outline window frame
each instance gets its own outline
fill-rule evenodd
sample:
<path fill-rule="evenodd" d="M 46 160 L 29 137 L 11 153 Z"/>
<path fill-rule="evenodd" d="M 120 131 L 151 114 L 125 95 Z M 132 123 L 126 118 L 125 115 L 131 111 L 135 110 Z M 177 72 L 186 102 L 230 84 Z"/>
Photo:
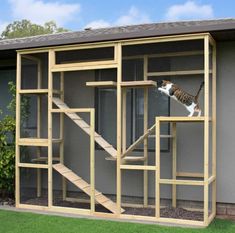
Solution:
<path fill-rule="evenodd" d="M 94 99 L 95 115 L 95 123 L 96 121 L 95 128 L 96 132 L 98 132 L 98 134 L 100 130 L 99 117 L 99 107 L 100 103 L 99 98 L 99 89 L 101 89 L 102 88 L 95 87 Z M 134 140 L 133 131 L 134 125 L 136 121 L 133 119 L 136 118 L 135 108 L 133 106 L 131 109 L 131 129 L 130 136 L 131 140 L 130 145 L 136 141 L 137 139 Z M 167 140 L 167 149 L 161 149 L 161 152 L 165 153 L 169 153 L 170 151 L 170 138 L 164 138 L 164 140 Z M 134 106 L 133 103 L 133 97 L 134 99 L 136 95 L 136 91 L 132 89 L 131 90 L 131 105 Z M 100 70 L 95 70 L 95 79 L 96 81 L 99 80 L 100 73 Z M 170 108 L 171 106 L 170 101 L 170 97 L 168 97 L 168 110 L 167 115 L 170 116 Z M 104 149 L 96 143 L 95 145 L 95 149 L 104 151 Z M 133 152 L 143 152 L 144 150 L 145 149 L 137 148 L 133 150 L 135 151 Z M 169 136 L 170 133 L 170 123 L 167 123 L 168 127 L 167 132 Z M 152 148 L 148 148 L 148 152 L 153 152 L 156 150 Z M 155 140 L 153 139 L 147 139 L 150 140 Z M 116 146 L 115 144 L 114 149 Z"/>

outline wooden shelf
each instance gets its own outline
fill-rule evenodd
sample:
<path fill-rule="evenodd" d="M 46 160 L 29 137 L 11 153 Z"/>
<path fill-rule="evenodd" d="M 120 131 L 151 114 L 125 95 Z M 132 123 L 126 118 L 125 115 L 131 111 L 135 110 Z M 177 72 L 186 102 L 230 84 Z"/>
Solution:
<path fill-rule="evenodd" d="M 86 82 L 86 86 L 91 87 L 95 87 L 106 88 L 104 87 L 109 88 L 113 88 L 117 86 L 117 83 L 113 81 L 96 81 L 92 82 Z"/>
<path fill-rule="evenodd" d="M 146 80 L 142 81 L 129 81 L 121 82 L 121 86 L 123 87 L 136 88 L 153 87 L 156 87 L 157 85 L 158 84 L 154 81 L 150 80 Z"/>

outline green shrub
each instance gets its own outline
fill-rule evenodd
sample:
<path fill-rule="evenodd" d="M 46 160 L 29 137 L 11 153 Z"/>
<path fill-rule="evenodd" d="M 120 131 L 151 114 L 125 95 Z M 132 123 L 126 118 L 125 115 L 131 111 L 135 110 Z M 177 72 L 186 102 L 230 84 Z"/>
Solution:
<path fill-rule="evenodd" d="M 10 112 L 10 114 L 2 116 L 4 117 L 0 121 L 0 194 L 3 196 L 10 195 L 14 195 L 15 179 L 15 129 L 16 123 L 15 118 L 16 96 L 16 87 L 13 82 L 9 82 L 9 90 L 12 96 L 11 100 L 7 107 Z M 28 98 L 24 97 L 21 101 L 21 121 L 24 122 L 28 117 Z M 0 109 L 0 114 L 4 114 L 3 113 Z"/>

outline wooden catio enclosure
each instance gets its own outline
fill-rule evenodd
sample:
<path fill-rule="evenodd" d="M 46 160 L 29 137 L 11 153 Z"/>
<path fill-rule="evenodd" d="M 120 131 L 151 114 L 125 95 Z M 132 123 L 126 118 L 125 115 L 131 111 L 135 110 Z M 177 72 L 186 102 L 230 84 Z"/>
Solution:
<path fill-rule="evenodd" d="M 151 221 L 160 223 L 171 223 L 206 226 L 214 219 L 216 211 L 216 62 L 216 44 L 210 34 L 203 33 L 116 41 L 32 49 L 17 51 L 16 153 L 16 207 L 25 208 L 110 218 Z M 116 109 L 110 109 L 110 116 L 113 111 L 116 115 L 115 134 L 116 145 L 112 145 L 102 134 L 96 132 L 97 127 L 95 106 L 86 108 L 70 107 L 74 103 L 72 98 L 66 100 L 66 83 L 69 78 L 65 76 L 71 72 L 85 72 L 95 70 L 113 70 L 116 76 L 115 80 L 107 78 L 102 80 L 96 79 L 85 81 L 87 91 L 114 90 L 116 98 Z M 202 117 L 188 117 L 184 114 L 176 116 L 170 114 L 159 116 L 151 116 L 153 124 L 149 124 L 149 107 L 150 98 L 149 91 L 157 88 L 157 80 L 173 78 L 185 80 L 189 78 L 205 80 L 203 110 Z M 181 132 L 181 126 L 201 129 L 201 144 L 202 171 L 188 172 L 187 167 L 179 172 L 177 163 L 178 153 L 178 126 Z M 143 134 L 137 137 L 134 142 L 128 143 L 128 113 L 127 109 L 130 104 L 127 100 L 130 90 L 139 90 L 143 92 L 141 107 Z M 201 209 L 190 207 L 183 208 L 185 212 L 196 211 L 202 216 L 198 219 L 180 218 L 163 212 L 165 210 L 174 212 L 178 207 L 178 186 L 193 189 L 199 189 L 201 196 Z M 203 66 L 199 69 L 183 67 L 181 69 L 157 70 L 150 63 L 158 62 L 164 66 L 166 59 L 174 58 L 176 62 L 182 58 L 190 58 L 196 56 Z M 99 178 L 96 172 L 96 163 L 97 159 L 102 169 L 101 159 L 105 167 L 112 166 L 115 170 L 114 182 L 110 184 L 114 189 L 114 193 L 103 193 L 101 185 L 97 186 L 96 182 Z M 36 113 L 34 117 L 36 128 L 33 133 L 24 133 L 24 124 L 21 120 L 21 100 L 25 97 L 35 99 L 31 103 Z M 80 139 L 76 137 L 71 140 L 67 140 L 69 133 L 65 131 L 68 120 L 79 131 L 79 135 L 87 138 L 89 146 L 68 155 L 64 152 L 77 143 Z M 128 176 L 141 173 L 144 177 L 136 183 L 142 190 L 142 196 L 137 198 L 125 196 L 123 185 L 128 185 Z M 123 77 L 124 62 L 134 60 L 141 61 L 143 74 L 138 80 L 133 80 Z M 161 173 L 166 168 L 161 166 L 164 155 L 161 147 L 165 145 L 171 156 L 170 171 L 170 175 L 166 177 Z M 83 153 L 89 168 L 85 169 L 88 179 L 83 178 L 80 172 L 75 172 L 70 166 L 76 166 L 72 161 L 79 161 L 79 166 L 83 166 L 83 160 L 79 156 Z M 24 191 L 25 187 L 29 188 L 34 187 L 35 195 L 28 199 L 24 197 L 30 191 Z M 69 91 L 75 93 L 78 102 L 81 95 L 79 87 L 75 86 Z M 188 153 L 184 160 L 193 161 L 188 144 L 183 144 Z M 71 196 L 71 183 L 79 192 Z M 106 157 L 97 157 L 101 150 L 105 151 Z M 164 195 L 165 185 L 170 193 L 168 197 Z M 153 140 L 151 154 L 149 150 L 150 140 Z M 35 67 L 31 74 L 26 70 Z M 76 79 L 86 79 L 82 75 Z M 185 46 L 190 42 L 194 46 Z M 26 76 L 30 76 L 29 80 L 24 80 Z M 86 100 L 82 102 L 86 107 Z M 34 82 L 34 86 L 29 83 Z M 194 47 L 195 43 L 199 45 Z"/>

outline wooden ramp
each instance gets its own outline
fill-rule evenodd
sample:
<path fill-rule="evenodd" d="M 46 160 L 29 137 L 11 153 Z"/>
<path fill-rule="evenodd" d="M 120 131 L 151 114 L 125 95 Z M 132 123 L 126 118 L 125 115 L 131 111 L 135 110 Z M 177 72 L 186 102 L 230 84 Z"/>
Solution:
<path fill-rule="evenodd" d="M 58 164 L 53 165 L 53 168 L 63 176 L 77 187 L 83 191 L 88 195 L 90 196 L 91 194 L 91 188 L 90 184 L 89 184 L 71 170 L 62 164 L 58 163 Z M 117 214 L 117 205 L 112 200 L 108 198 L 100 192 L 99 193 L 96 189 L 95 192 L 95 201 L 97 202 L 113 213 Z M 123 212 L 126 210 L 122 209 L 121 208 L 121 212 Z"/>
<path fill-rule="evenodd" d="M 98 144 L 108 153 L 114 158 L 116 159 L 117 155 L 117 152 L 115 148 L 105 140 L 102 136 L 95 132 L 95 140 L 97 144 Z M 66 115 L 71 119 L 85 132 L 89 135 L 90 135 L 90 125 L 85 122 L 77 113 L 65 112 Z M 53 98 L 53 102 L 58 108 L 63 109 L 69 109 L 69 108 L 61 99 L 54 97 Z"/>

